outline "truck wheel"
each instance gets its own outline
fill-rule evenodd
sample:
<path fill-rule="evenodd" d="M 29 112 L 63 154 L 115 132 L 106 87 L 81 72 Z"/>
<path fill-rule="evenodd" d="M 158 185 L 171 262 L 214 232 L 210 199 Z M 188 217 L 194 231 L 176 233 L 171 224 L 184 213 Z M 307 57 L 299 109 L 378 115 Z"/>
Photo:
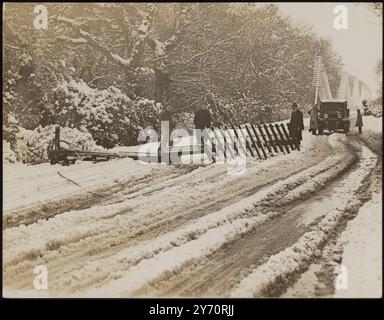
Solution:
<path fill-rule="evenodd" d="M 70 164 L 70 160 L 66 159 L 59 161 L 59 164 L 63 166 L 69 166 Z"/>
<path fill-rule="evenodd" d="M 321 135 L 323 134 L 323 128 L 318 128 L 318 134 Z"/>

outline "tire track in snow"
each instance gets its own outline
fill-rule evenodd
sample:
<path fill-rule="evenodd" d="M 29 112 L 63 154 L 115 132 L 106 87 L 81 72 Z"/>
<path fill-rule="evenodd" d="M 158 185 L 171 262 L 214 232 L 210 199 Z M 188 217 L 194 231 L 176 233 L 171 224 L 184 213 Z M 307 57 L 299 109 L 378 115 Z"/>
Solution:
<path fill-rule="evenodd" d="M 290 214 L 285 212 L 289 210 L 290 194 L 283 196 L 288 201 L 279 203 L 284 207 L 283 212 L 271 216 L 272 220 L 266 221 L 266 224 L 257 225 L 248 232 L 243 232 L 244 238 L 236 239 L 232 244 L 230 240 L 222 248 L 210 255 L 205 256 L 201 259 L 196 257 L 194 263 L 178 268 L 176 272 L 165 273 L 147 285 L 133 293 L 132 296 L 188 296 L 202 297 L 209 296 L 224 296 L 229 295 L 229 290 L 236 282 L 236 278 L 241 277 L 250 266 L 261 261 L 271 254 L 275 253 L 294 243 L 301 234 L 305 233 L 305 228 L 297 227 L 297 219 L 303 214 L 299 210 Z M 341 174 L 346 171 L 338 169 L 327 173 L 328 177 L 324 177 L 325 185 L 336 178 L 334 174 Z M 309 192 L 303 191 L 300 196 L 296 195 L 296 200 L 311 197 L 316 188 L 305 186 Z M 354 163 L 354 159 L 346 160 L 346 170 Z M 318 181 L 313 184 L 319 186 Z"/>
<path fill-rule="evenodd" d="M 203 256 L 211 251 L 209 248 L 209 241 L 219 236 L 219 240 L 215 246 L 215 241 L 213 244 L 213 252 L 223 244 L 223 237 L 226 239 L 224 243 L 229 241 L 229 239 L 235 239 L 240 234 L 246 233 L 251 230 L 255 226 L 262 224 L 275 215 L 272 213 L 265 215 L 261 214 L 258 210 L 255 211 L 261 215 L 247 219 L 238 219 L 242 211 L 243 210 L 246 215 L 250 216 L 249 205 L 243 205 L 243 209 L 236 208 L 236 206 L 233 208 L 234 212 L 234 217 L 230 220 L 225 219 L 223 224 L 219 224 L 219 228 L 223 228 L 224 232 L 228 228 L 228 234 L 223 236 L 223 231 L 217 229 L 217 218 L 213 220 L 213 229 L 208 229 L 208 231 L 195 240 L 189 241 L 179 247 L 174 248 L 159 255 L 155 255 L 158 253 L 158 249 L 155 250 L 153 259 L 147 260 L 142 260 L 137 267 L 139 273 L 143 266 L 147 266 L 152 263 L 153 266 L 161 265 L 169 263 L 171 264 L 179 262 L 188 264 L 189 263 L 182 260 L 186 258 L 181 253 L 180 260 L 174 260 L 176 256 L 179 257 L 178 253 L 172 258 L 171 258 L 175 253 L 171 251 L 178 250 L 181 252 L 187 251 L 187 258 L 188 256 L 188 246 L 190 246 L 190 250 L 194 250 L 194 246 L 190 244 L 194 241 L 200 241 L 202 248 L 206 248 L 208 243 L 208 248 L 200 250 L 194 251 L 197 256 L 199 256 L 200 251 Z M 302 172 L 300 180 L 298 177 L 292 177 L 288 183 L 282 182 L 279 187 L 274 188 L 274 194 L 284 196 L 281 191 L 283 190 L 287 191 L 286 185 L 290 183 L 293 190 L 298 189 L 300 190 L 296 190 L 298 196 L 301 196 L 309 191 L 301 186 L 303 182 L 307 180 L 308 187 L 313 190 L 313 187 L 321 187 L 321 183 L 318 181 L 312 181 L 313 177 L 320 173 L 331 171 L 323 177 L 323 183 L 330 179 L 335 173 L 339 172 L 349 165 L 348 160 L 345 161 L 348 163 L 344 166 L 339 164 L 341 159 L 346 157 L 343 153 L 339 159 L 331 158 L 319 168 L 312 168 L 306 171 Z M 140 281 L 140 275 L 135 273 L 135 267 L 131 267 L 134 270 L 128 271 L 129 276 L 128 279 L 131 294 L 123 291 L 116 291 L 116 286 L 112 284 L 110 292 L 108 291 L 109 285 L 104 286 L 103 285 L 99 291 L 88 293 L 92 296 L 98 293 L 113 294 L 114 296 L 127 295 L 132 295 L 132 291 L 136 287 L 132 287 L 129 279 L 134 279 L 143 285 L 145 282 L 141 277 Z M 172 267 L 165 268 L 164 274 L 172 274 Z M 155 278 L 159 275 L 157 266 L 151 273 L 155 272 Z M 268 200 L 271 193 L 266 192 L 266 196 L 264 200 Z M 228 215 L 228 208 L 223 210 L 222 214 Z M 147 270 L 142 273 L 147 276 L 152 274 Z M 124 253 L 122 257 L 132 251 L 132 248 Z M 121 273 L 117 272 L 113 276 L 121 277 Z M 220 217 L 220 213 L 215 213 L 213 217 Z M 296 198 L 294 197 L 288 197 L 288 202 Z M 123 258 L 121 262 L 125 264 L 128 262 Z M 109 267 L 108 270 L 110 270 L 111 263 L 106 263 Z M 127 280 L 124 275 L 123 283 Z M 160 239 L 156 239 L 156 243 L 158 243 Z M 138 284 L 136 289 L 139 289 L 140 285 Z M 127 288 L 127 285 L 123 285 L 123 288 Z M 151 262 L 151 260 L 155 260 L 157 262 Z M 259 196 L 259 198 L 263 198 L 263 196 Z M 187 245 L 187 249 L 183 247 Z M 339 163 L 338 166 L 334 164 Z M 150 282 L 153 281 L 146 279 Z M 178 247 L 181 244 L 177 244 Z M 161 259 L 158 262 L 157 259 Z"/>
<path fill-rule="evenodd" d="M 21 262 L 19 267 L 18 265 L 12 272 L 12 268 L 7 267 L 8 271 L 7 276 L 13 280 L 18 277 L 23 277 L 24 274 L 26 281 L 24 282 L 30 284 L 29 280 L 30 276 L 28 274 L 33 266 L 34 265 L 48 262 L 50 274 L 55 273 L 55 265 L 57 266 L 57 272 L 61 272 L 64 266 L 68 264 L 71 266 L 75 266 L 75 263 L 80 259 L 84 265 L 91 259 L 89 249 L 90 247 L 94 254 L 98 253 L 101 257 L 105 255 L 104 253 L 105 251 L 107 256 L 113 254 L 121 248 L 111 248 L 114 250 L 111 250 L 110 246 L 102 244 L 99 247 L 100 241 L 104 237 L 113 240 L 113 235 L 106 236 L 105 234 L 101 233 L 100 239 L 90 237 L 89 242 L 89 247 L 84 243 L 84 239 L 80 237 L 76 245 L 62 248 L 59 246 L 55 249 L 55 243 L 53 243 L 47 248 L 44 250 L 51 250 L 47 253 L 34 250 L 29 250 L 26 254 L 27 261 L 23 261 L 20 259 Z M 317 154 L 318 158 L 314 157 L 314 153 L 304 154 L 302 163 L 303 167 L 308 166 L 317 162 L 329 155 L 329 148 L 325 147 L 326 146 L 319 144 L 320 150 L 315 150 L 315 154 Z M 239 193 L 239 189 L 245 185 L 250 185 L 249 182 L 242 181 L 237 185 L 233 185 L 233 192 L 237 191 L 237 196 L 240 197 L 245 196 L 240 194 Z M 214 178 L 220 180 L 221 176 L 215 177 L 215 175 L 208 177 L 204 177 L 204 174 L 199 180 L 197 185 L 213 179 Z M 291 172 L 287 172 L 280 175 L 280 178 L 283 179 L 289 174 L 298 170 L 303 169 L 299 166 L 295 167 L 289 165 Z M 274 159 L 270 160 L 271 165 L 280 163 L 281 162 L 286 162 L 289 156 L 285 156 L 278 159 L 276 158 L 274 163 Z M 213 210 L 212 206 L 215 202 L 219 202 L 218 205 L 219 209 L 221 206 L 221 198 L 217 198 L 213 193 L 210 205 Z M 155 235 L 166 231 L 169 228 L 163 229 L 159 229 L 157 228 L 152 236 L 157 236 Z M 272 176 L 270 170 L 264 170 L 264 171 L 260 178 L 263 179 L 263 175 L 264 173 L 265 177 Z M 128 244 L 124 243 L 127 238 L 127 234 L 122 236 L 123 240 L 121 247 L 124 247 Z M 208 212 L 204 212 L 203 205 L 198 213 L 198 217 L 205 214 Z M 53 266 L 53 273 L 52 271 L 52 267 L 49 261 L 58 261 Z M 228 187 L 221 190 L 223 195 L 227 193 Z M 37 240 L 32 237 L 31 240 L 26 239 L 26 242 L 32 242 Z M 71 222 L 76 225 L 80 221 L 76 220 Z M 168 219 L 171 223 L 174 220 L 172 216 Z M 192 219 L 187 215 L 185 221 Z M 80 215 L 76 212 L 74 212 L 78 217 L 83 217 Z M 39 234 L 39 232 L 33 232 L 32 235 Z M 195 208 L 190 208 L 192 214 Z M 177 222 L 172 228 L 178 225 Z M 28 227 L 22 229 L 28 230 Z M 166 194 L 169 190 L 166 190 L 165 193 Z M 44 221 L 43 225 L 47 224 Z M 302 153 L 298 156 L 301 157 Z M 15 228 L 16 231 L 19 228 Z M 64 231 L 67 228 L 63 228 Z M 10 232 L 12 234 L 14 230 Z M 97 246 L 94 246 L 96 242 Z M 12 276 L 13 273 L 16 276 Z M 252 191 L 255 189 L 253 187 Z M 87 221 L 85 219 L 85 224 Z M 42 227 L 42 232 L 44 229 Z M 59 258 L 62 256 L 62 259 Z M 213 170 L 212 168 L 209 170 Z"/>
<path fill-rule="evenodd" d="M 79 189 L 80 192 L 74 195 L 56 197 L 44 203 L 20 208 L 4 213 L 3 218 L 3 230 L 23 224 L 28 225 L 38 221 L 40 219 L 48 219 L 56 215 L 73 210 L 80 210 L 88 208 L 92 206 L 117 202 L 131 194 L 138 196 L 141 190 L 146 190 L 149 185 L 159 184 L 165 181 L 172 181 L 177 178 L 196 169 L 196 166 L 182 166 L 174 169 L 172 173 L 168 168 L 163 168 L 166 170 L 158 170 L 130 180 L 110 184 L 104 187 L 93 189 L 92 193 Z"/>
<path fill-rule="evenodd" d="M 307 220 L 312 221 L 310 225 L 317 224 L 318 220 L 333 208 L 325 206 L 324 199 L 328 198 L 329 203 L 333 203 L 340 211 L 345 204 L 349 207 L 344 211 L 349 213 L 349 208 L 354 206 L 349 200 L 354 199 L 356 190 L 360 185 L 361 181 L 365 179 L 374 165 L 374 158 L 369 151 L 364 154 L 359 164 L 354 166 L 349 172 L 339 178 L 317 196 L 308 200 L 292 209 L 287 208 L 287 213 L 271 220 L 264 225 L 259 226 L 252 232 L 248 233 L 242 238 L 229 245 L 189 267 L 185 268 L 162 281 L 157 281 L 150 287 L 136 294 L 155 296 L 183 296 L 192 297 L 229 296 L 232 288 L 241 279 L 247 276 L 255 266 L 262 265 L 267 261 L 269 256 L 276 254 L 288 247 L 293 246 L 298 252 L 300 247 L 296 242 L 307 230 L 302 225 L 302 215 L 307 216 L 314 209 L 317 213 Z M 270 294 L 273 283 L 269 266 L 262 269 L 258 278 L 249 284 L 249 279 L 244 280 L 244 286 L 248 285 L 249 290 L 256 288 L 256 284 L 263 283 L 264 292 L 258 294 L 261 295 Z M 288 271 L 299 265 L 293 260 L 285 261 L 284 256 L 275 264 L 277 269 L 280 265 L 284 265 Z M 325 238 L 324 236 L 319 240 L 319 233 L 315 233 L 319 242 L 314 242 L 312 254 L 316 254 L 319 246 Z M 285 275 L 277 273 L 274 280 L 278 282 L 284 279 Z M 309 233 L 302 239 L 303 244 L 315 234 Z M 241 291 L 234 295 L 238 297 L 252 296 Z M 344 199 L 344 191 L 347 187 L 349 195 Z M 302 262 L 307 262 L 304 254 Z M 332 221 L 331 216 L 326 219 Z"/>
<path fill-rule="evenodd" d="M 329 212 L 330 208 L 322 203 L 321 199 L 322 195 L 315 201 L 319 202 L 317 216 L 312 217 L 312 225 L 322 217 L 326 216 L 316 227 L 310 227 L 313 231 L 305 232 L 309 230 L 300 224 L 300 219 L 309 207 L 313 199 L 306 201 L 301 208 L 292 210 L 284 215 L 271 220 L 264 225 L 259 226 L 253 231 L 245 234 L 244 238 L 237 240 L 215 253 L 182 268 L 173 273 L 169 272 L 140 290 L 136 291 L 133 295 L 156 296 L 190 296 L 200 297 L 213 296 L 226 296 L 230 295 L 232 287 L 237 284 L 238 278 L 244 278 L 255 265 L 260 265 L 256 276 L 247 278 L 239 285 L 239 289 L 232 294 L 237 297 L 271 294 L 272 285 L 280 281 L 294 271 L 300 270 L 317 251 L 320 245 L 326 240 L 329 233 L 343 216 L 343 212 L 349 212 L 351 207 L 356 207 L 355 192 L 374 166 L 375 158 L 370 151 L 363 147 L 363 156 L 359 163 L 351 171 L 334 182 L 327 192 L 331 202 L 334 201 L 336 210 Z M 278 259 L 265 266 L 263 264 L 270 255 L 276 254 L 280 251 Z M 291 256 L 292 252 L 300 252 Z M 343 197 L 346 189 L 347 196 Z"/>
<path fill-rule="evenodd" d="M 274 294 L 276 287 L 281 290 L 281 285 L 288 282 L 287 280 L 298 273 L 304 271 L 310 264 L 314 257 L 331 235 L 331 233 L 340 224 L 343 219 L 348 219 L 349 211 L 355 211 L 363 204 L 356 193 L 375 166 L 378 158 L 366 147 L 362 145 L 362 156 L 359 163 L 359 167 L 346 176 L 334 191 L 337 194 L 343 195 L 336 203 L 336 208 L 328 212 L 319 223 L 301 237 L 293 246 L 289 247 L 275 255 L 270 257 L 266 263 L 257 268 L 241 281 L 238 285 L 232 292 L 231 297 L 241 297 L 264 296 Z"/>
<path fill-rule="evenodd" d="M 54 243 L 48 252 L 40 252 L 34 253 L 32 249 L 28 254 L 31 254 L 31 258 L 28 266 L 28 263 L 24 264 L 25 269 L 24 273 L 20 271 L 24 268 L 15 268 L 13 272 L 10 272 L 6 275 L 10 276 L 13 273 L 15 278 L 20 277 L 30 272 L 31 265 L 36 265 L 36 263 L 40 264 L 41 263 L 48 262 L 50 273 L 52 275 L 51 261 L 56 261 L 56 257 L 60 259 L 56 263 L 58 275 L 62 271 L 66 272 L 70 275 L 72 271 L 70 271 L 82 266 L 76 265 L 77 259 L 82 260 L 83 266 L 86 266 L 88 262 L 93 262 L 87 251 L 90 249 L 96 252 L 100 251 L 100 256 L 96 257 L 94 261 L 98 262 L 97 258 L 98 259 L 104 256 L 109 256 L 118 252 L 123 248 L 130 246 L 124 240 L 121 244 L 121 247 L 116 249 L 112 247 L 108 246 L 108 242 L 112 243 L 118 234 L 119 237 L 119 232 L 114 229 L 116 228 L 111 228 L 111 232 L 108 234 L 101 230 L 99 230 L 100 234 L 100 238 L 98 238 L 96 233 L 95 237 L 89 237 L 89 248 L 86 241 L 84 244 L 84 238 L 80 237 L 77 241 L 76 245 L 72 247 L 68 246 L 67 248 L 59 245 L 56 249 Z M 210 177 L 203 177 L 196 180 L 198 186 L 204 185 L 207 180 L 213 185 L 208 186 L 206 190 L 211 190 L 218 186 L 214 182 L 221 179 L 221 177 L 216 177 L 212 176 Z M 228 185 L 233 189 L 227 187 L 222 189 L 222 194 L 226 194 L 231 190 L 235 192 L 237 190 L 251 185 L 247 179 L 243 179 L 239 184 Z M 318 154 L 318 160 L 314 156 L 317 153 L 311 154 L 306 158 L 302 158 L 303 160 L 306 159 L 308 162 L 299 163 L 304 166 L 304 164 L 309 165 L 313 164 L 323 159 L 323 156 L 329 154 L 325 153 L 324 155 Z M 159 225 L 152 230 L 157 231 L 148 239 L 152 239 L 154 235 L 155 236 L 170 230 L 166 228 L 164 229 L 159 229 Z M 190 186 L 191 182 L 187 180 L 180 190 L 190 190 Z M 270 176 L 274 182 L 272 172 L 276 170 L 268 171 L 264 172 L 265 176 Z M 159 190 L 160 195 L 164 195 L 169 194 L 169 191 L 173 188 L 169 188 L 161 192 Z M 178 213 L 183 212 L 183 207 L 179 207 L 174 210 L 174 213 Z M 24 285 L 30 285 L 29 279 L 30 278 L 26 277 L 24 282 L 23 280 Z M 140 235 L 135 235 L 135 240 L 141 240 L 135 243 L 138 243 L 146 238 L 140 239 Z M 292 172 L 302 169 L 304 167 L 296 166 Z M 220 201 L 222 198 L 215 199 L 215 193 L 214 193 L 211 200 Z M 100 242 L 103 238 L 107 238 L 106 243 L 102 243 L 99 247 Z M 208 213 L 203 210 L 197 215 L 200 216 Z M 171 217 L 167 219 L 169 222 L 173 222 L 174 218 L 171 214 Z M 187 215 L 187 218 L 183 221 L 187 222 L 191 220 L 191 217 Z M 129 238 L 129 236 L 122 234 L 122 240 Z M 70 268 L 66 271 L 62 264 L 66 265 L 67 264 Z M 125 226 L 122 226 L 121 231 L 126 233 Z M 285 159 L 281 158 L 282 162 L 286 161 L 289 156 L 285 156 Z M 70 220 L 72 224 L 77 224 L 77 221 L 72 221 L 72 217 Z M 194 209 L 193 204 L 190 213 L 194 213 Z M 239 178 L 232 180 L 232 183 L 240 179 Z M 282 174 L 281 179 L 285 179 L 284 174 Z M 177 226 L 177 224 L 172 226 L 171 230 Z M 295 182 L 292 186 L 298 187 Z M 189 205 L 183 201 L 185 210 L 185 205 Z M 104 218 L 108 218 L 108 214 L 106 214 Z M 329 164 L 337 162 L 337 161 L 330 162 Z M 86 218 L 84 223 L 88 222 Z M 27 226 L 26 230 L 30 229 Z M 146 221 L 141 220 L 142 223 Z M 59 257 L 63 255 L 62 259 Z M 293 167 L 291 165 L 287 167 Z M 310 176 L 306 177 L 310 179 Z M 142 202 L 145 199 L 141 199 Z M 299 157 L 302 155 L 300 153 Z M 258 171 L 256 169 L 255 173 Z M 24 260 L 21 264 L 25 262 Z M 56 265 L 54 263 L 53 267 Z M 55 273 L 53 271 L 53 276 Z M 273 173 L 276 175 L 276 172 Z M 220 207 L 220 204 L 217 206 Z M 297 154 L 296 157 L 297 160 Z"/>

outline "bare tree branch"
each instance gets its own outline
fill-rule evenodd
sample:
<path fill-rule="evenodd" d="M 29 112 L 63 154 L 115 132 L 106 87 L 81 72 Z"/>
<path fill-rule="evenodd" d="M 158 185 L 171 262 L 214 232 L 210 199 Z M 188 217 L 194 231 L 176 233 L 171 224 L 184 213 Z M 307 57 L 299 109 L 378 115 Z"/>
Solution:
<path fill-rule="evenodd" d="M 80 28 L 80 23 L 73 19 L 67 18 L 62 16 L 58 16 L 57 21 L 64 23 L 72 27 L 82 38 L 76 39 L 70 39 L 73 44 L 73 40 L 77 41 L 81 41 L 82 43 L 86 43 L 99 50 L 105 54 L 109 59 L 120 65 L 124 67 L 130 67 L 132 59 L 125 59 L 118 55 L 113 53 L 103 44 L 98 42 L 97 39 L 87 32 Z"/>

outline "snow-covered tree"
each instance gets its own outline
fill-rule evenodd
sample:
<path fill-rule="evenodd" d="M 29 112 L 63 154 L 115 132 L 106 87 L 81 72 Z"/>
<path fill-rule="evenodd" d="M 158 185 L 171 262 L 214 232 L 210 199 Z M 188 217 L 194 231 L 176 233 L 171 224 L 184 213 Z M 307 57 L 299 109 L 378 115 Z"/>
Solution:
<path fill-rule="evenodd" d="M 137 129 L 144 126 L 157 127 L 159 107 L 154 104 L 158 102 L 167 106 L 179 123 L 190 123 L 190 113 L 204 106 L 215 107 L 216 121 L 237 124 L 250 121 L 257 122 L 285 118 L 288 114 L 287 108 L 293 100 L 304 106 L 312 102 L 312 68 L 314 56 L 320 53 L 324 58 L 331 87 L 335 90 L 339 78 L 340 60 L 334 53 L 328 41 L 320 38 L 310 29 L 283 16 L 275 5 L 214 3 L 67 3 L 45 3 L 48 10 L 48 29 L 36 30 L 33 26 L 33 3 L 19 4 L 7 3 L 4 15 L 4 71 L 3 97 L 7 102 L 6 113 L 12 114 L 21 126 L 30 129 L 57 123 L 89 130 L 97 142 L 107 145 L 133 143 Z"/>

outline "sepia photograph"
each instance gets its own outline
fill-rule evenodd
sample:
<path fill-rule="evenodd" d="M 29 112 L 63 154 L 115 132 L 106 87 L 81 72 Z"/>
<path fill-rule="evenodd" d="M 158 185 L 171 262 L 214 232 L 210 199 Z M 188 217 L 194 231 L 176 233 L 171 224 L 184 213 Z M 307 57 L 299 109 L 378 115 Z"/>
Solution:
<path fill-rule="evenodd" d="M 191 307 L 153 302 L 145 314 L 183 317 L 189 314 L 234 317 L 238 311 L 231 298 L 328 298 L 382 298 L 382 67 L 383 7 L 381 2 L 269 2 L 158 2 L 152 3 L 76 2 L 4 2 L 2 15 L 3 122 L 2 297 L 6 299 L 36 298 L 219 298 L 225 301 Z"/>

